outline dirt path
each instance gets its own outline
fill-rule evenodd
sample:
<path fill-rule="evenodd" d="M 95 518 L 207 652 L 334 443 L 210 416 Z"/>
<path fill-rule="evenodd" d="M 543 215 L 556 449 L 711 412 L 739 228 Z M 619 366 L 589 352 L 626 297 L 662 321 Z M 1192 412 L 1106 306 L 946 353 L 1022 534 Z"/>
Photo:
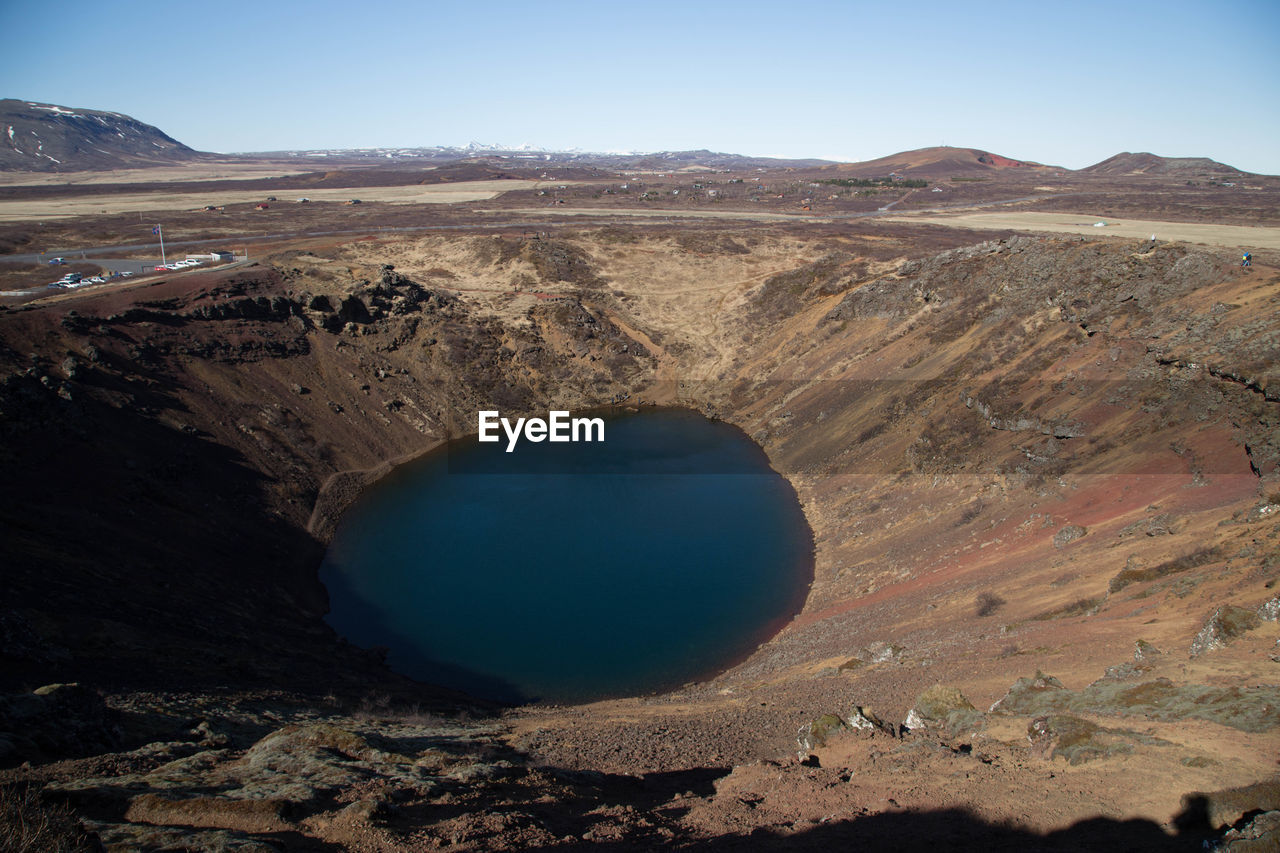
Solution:
<path fill-rule="evenodd" d="M 514 208 L 499 210 L 478 210 L 477 213 L 552 216 L 559 215 L 572 216 L 686 218 L 730 219 L 757 221 L 778 221 L 816 223 L 828 223 L 834 220 L 828 217 L 816 217 L 810 214 L 794 214 L 746 211 L 720 210 L 681 210 L 614 208 L 573 208 L 556 206 L 541 208 Z"/>
<path fill-rule="evenodd" d="M 941 214 L 899 214 L 881 217 L 882 221 L 937 224 L 950 227 L 993 230 L 1000 229 L 1078 234 L 1096 236 L 1116 236 L 1134 239 L 1149 238 L 1153 233 L 1159 241 L 1176 241 L 1255 249 L 1280 249 L 1280 227 L 1258 227 L 1157 221 L 1100 217 L 1082 213 L 1024 212 Z M 1106 227 L 1094 226 L 1098 221 L 1106 221 Z"/>

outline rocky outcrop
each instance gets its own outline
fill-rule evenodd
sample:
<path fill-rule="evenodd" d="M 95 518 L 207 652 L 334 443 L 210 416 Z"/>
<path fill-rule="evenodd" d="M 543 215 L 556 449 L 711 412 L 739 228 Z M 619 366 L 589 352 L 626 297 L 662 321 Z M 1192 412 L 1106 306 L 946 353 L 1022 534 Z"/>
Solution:
<path fill-rule="evenodd" d="M 1265 686 L 1249 688 L 1222 688 L 1193 684 L 1178 685 L 1166 678 L 1136 683 L 1126 679 L 1100 679 L 1078 691 L 1068 689 L 1057 679 L 1038 672 L 1033 678 L 1019 678 L 1004 697 L 991 706 L 990 713 L 1035 716 L 1058 713 L 1107 715 L 1121 717 L 1147 717 L 1160 720 L 1203 719 L 1248 732 L 1264 732 L 1280 727 L 1280 688 Z"/>
<path fill-rule="evenodd" d="M 1280 596 L 1269 599 L 1259 606 L 1257 612 L 1260 619 L 1264 621 L 1280 621 Z"/>
<path fill-rule="evenodd" d="M 1192 642 L 1190 648 L 1190 656 L 1194 658 L 1209 652 L 1223 648 L 1246 632 L 1258 627 L 1262 619 L 1257 613 L 1235 605 L 1226 604 L 1219 607 L 1212 613 Z"/>
<path fill-rule="evenodd" d="M 1130 730 L 1109 728 L 1075 716 L 1059 714 L 1037 717 L 1028 725 L 1027 736 L 1034 752 L 1043 758 L 1064 758 L 1072 765 L 1132 753 L 1136 744 L 1151 746 L 1170 745 L 1168 741 Z"/>

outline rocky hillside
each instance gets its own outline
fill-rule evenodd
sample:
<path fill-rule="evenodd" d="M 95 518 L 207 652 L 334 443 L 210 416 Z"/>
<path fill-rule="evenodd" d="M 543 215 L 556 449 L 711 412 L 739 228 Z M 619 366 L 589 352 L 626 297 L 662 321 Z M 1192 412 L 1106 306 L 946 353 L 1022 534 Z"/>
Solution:
<path fill-rule="evenodd" d="M 200 154 L 168 136 L 155 127 L 118 113 L 57 106 L 12 99 L 0 100 L 0 171 L 61 171 L 104 170 L 186 162 L 201 158 Z"/>

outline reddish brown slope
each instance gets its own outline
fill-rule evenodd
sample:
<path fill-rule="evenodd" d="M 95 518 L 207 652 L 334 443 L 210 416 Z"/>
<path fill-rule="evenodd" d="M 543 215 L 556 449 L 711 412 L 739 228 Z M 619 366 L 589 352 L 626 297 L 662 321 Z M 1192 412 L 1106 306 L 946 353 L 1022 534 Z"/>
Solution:
<path fill-rule="evenodd" d="M 979 176 L 1016 170 L 1032 173 L 1059 171 L 1058 167 L 1049 166 L 1031 161 L 1018 160 L 978 149 L 941 146 L 907 151 L 868 161 L 840 164 L 831 169 L 836 172 L 858 177 L 883 177 L 892 172 L 905 177 L 935 179 L 953 176 Z"/>

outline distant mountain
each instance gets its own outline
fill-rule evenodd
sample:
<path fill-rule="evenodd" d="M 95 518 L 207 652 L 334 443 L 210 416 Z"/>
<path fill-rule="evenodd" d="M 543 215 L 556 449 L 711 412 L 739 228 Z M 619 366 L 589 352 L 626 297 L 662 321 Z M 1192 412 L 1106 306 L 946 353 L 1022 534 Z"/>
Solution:
<path fill-rule="evenodd" d="M 1036 162 L 1018 160 L 978 149 L 941 146 L 903 152 L 864 162 L 838 164 L 834 170 L 846 175 L 869 178 L 886 176 L 891 172 L 906 177 L 932 179 L 966 175 L 973 176 L 1013 170 L 1038 171 L 1059 171 L 1058 167 L 1048 166 Z"/>
<path fill-rule="evenodd" d="M 65 107 L 11 99 L 0 100 L 0 171 L 60 171 L 105 170 L 177 163 L 200 159 L 206 156 L 178 142 L 156 128 L 119 113 Z"/>
<path fill-rule="evenodd" d="M 642 152 L 600 152 L 544 150 L 531 145 L 507 146 L 472 142 L 468 145 L 403 148 L 328 149 L 258 152 L 247 156 L 353 165 L 410 163 L 467 164 L 487 169 L 570 168 L 671 172 L 706 170 L 792 169 L 834 172 L 849 177 L 876 178 L 890 175 L 932 180 L 963 176 L 1066 171 L 1058 167 L 1011 158 L 979 149 L 943 146 L 917 149 L 862 162 L 838 163 L 829 160 L 756 157 L 705 150 Z M 14 99 L 0 99 L 0 171 L 63 172 L 130 168 L 222 159 L 226 156 L 195 151 L 150 125 L 119 113 L 66 107 Z M 1224 177 L 1248 174 L 1227 165 L 1202 157 L 1161 157 L 1153 154 L 1123 152 L 1078 172 L 1115 177 L 1141 175 Z"/>
<path fill-rule="evenodd" d="M 445 146 L 406 148 L 332 149 L 254 152 L 242 156 L 278 159 L 287 157 L 319 160 L 325 158 L 346 163 L 365 161 L 387 162 L 457 162 L 463 160 L 505 167 L 534 165 L 594 167 L 615 170 L 672 171 L 710 169 L 724 170 L 810 168 L 832 165 L 832 161 L 817 159 L 786 159 L 748 156 L 704 150 L 652 152 L 600 152 L 544 150 L 525 145 L 514 148 L 473 142 L 464 147 Z"/>
<path fill-rule="evenodd" d="M 1228 165 L 1203 157 L 1164 157 L 1145 152 L 1136 153 L 1124 152 L 1078 171 L 1083 173 L 1109 176 L 1156 175 L 1186 177 L 1242 176 L 1246 173 Z"/>
<path fill-rule="evenodd" d="M 690 151 L 667 151 L 648 154 L 620 154 L 596 155 L 602 159 L 602 164 L 617 168 L 654 169 L 660 170 L 667 169 L 675 170 L 684 168 L 738 170 L 758 168 L 776 169 L 781 168 L 810 168 L 830 165 L 832 161 L 817 159 L 788 159 L 747 156 L 699 149 Z"/>

